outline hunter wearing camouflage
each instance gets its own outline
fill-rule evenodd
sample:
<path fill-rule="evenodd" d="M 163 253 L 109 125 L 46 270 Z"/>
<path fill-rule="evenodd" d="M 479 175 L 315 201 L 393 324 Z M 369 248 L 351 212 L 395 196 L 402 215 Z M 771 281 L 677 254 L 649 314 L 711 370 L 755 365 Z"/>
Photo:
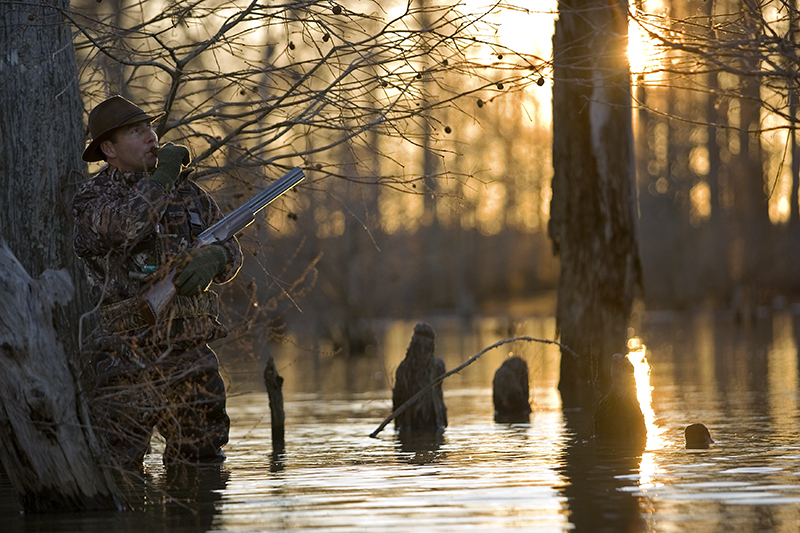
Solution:
<path fill-rule="evenodd" d="M 73 204 L 75 253 L 83 260 L 94 300 L 98 304 L 100 325 L 89 343 L 92 355 L 91 408 L 95 427 L 101 432 L 114 460 L 124 469 L 139 468 L 147 451 L 154 426 L 166 438 L 165 463 L 181 460 L 194 462 L 225 460 L 221 448 L 228 440 L 229 421 L 225 408 L 225 391 L 216 356 L 206 343 L 225 335 L 225 329 L 217 320 L 218 302 L 216 293 L 207 290 L 211 282 L 224 283 L 235 277 L 243 259 L 236 239 L 199 248 L 190 248 L 200 232 L 223 217 L 214 201 L 180 169 L 189 162 L 188 149 L 168 143 L 159 149 L 158 139 L 150 124 L 157 118 L 117 95 L 96 106 L 89 115 L 89 128 L 93 139 L 82 155 L 85 161 L 108 161 L 107 165 L 78 189 Z M 151 326 L 139 311 L 139 296 L 172 267 L 178 268 L 174 282 L 178 293 L 160 320 Z"/>

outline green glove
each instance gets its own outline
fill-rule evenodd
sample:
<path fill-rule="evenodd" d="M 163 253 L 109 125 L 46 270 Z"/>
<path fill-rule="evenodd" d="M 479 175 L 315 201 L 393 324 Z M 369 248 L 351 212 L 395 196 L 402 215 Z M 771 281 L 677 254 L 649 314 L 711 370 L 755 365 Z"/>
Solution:
<path fill-rule="evenodd" d="M 178 264 L 185 264 L 173 281 L 178 293 L 183 296 L 193 296 L 207 289 L 214 277 L 224 269 L 228 259 L 228 253 L 226 249 L 219 245 L 212 244 L 204 247 L 188 249 L 181 257 Z"/>
<path fill-rule="evenodd" d="M 172 189 L 180 174 L 182 165 L 188 164 L 190 160 L 188 149 L 182 146 L 167 143 L 158 150 L 158 158 L 157 167 L 152 175 L 152 179 L 165 187 L 168 191 Z"/>

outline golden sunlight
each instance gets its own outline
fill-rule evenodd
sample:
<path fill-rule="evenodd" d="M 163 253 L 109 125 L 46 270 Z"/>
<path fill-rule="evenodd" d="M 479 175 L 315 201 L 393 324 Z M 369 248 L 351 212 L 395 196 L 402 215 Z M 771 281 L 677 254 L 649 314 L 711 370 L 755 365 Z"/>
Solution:
<path fill-rule="evenodd" d="M 481 186 L 482 193 L 479 197 L 476 214 L 478 219 L 479 229 L 483 235 L 494 235 L 498 233 L 502 230 L 502 223 L 503 219 L 501 215 L 505 211 L 507 199 L 507 192 L 504 183 L 492 182 Z"/>
<path fill-rule="evenodd" d="M 639 487 L 644 488 L 653 487 L 654 477 L 661 470 L 651 450 L 660 449 L 665 446 L 665 440 L 661 437 L 662 431 L 655 423 L 655 414 L 652 408 L 652 388 L 650 384 L 650 366 L 646 359 L 646 348 L 639 338 L 631 338 L 628 342 L 629 353 L 628 357 L 634 367 L 634 374 L 637 390 L 637 396 L 645 421 L 647 432 L 646 450 L 643 454 L 639 466 Z"/>
<path fill-rule="evenodd" d="M 650 366 L 646 358 L 646 348 L 639 338 L 629 338 L 628 345 L 629 350 L 628 357 L 634 367 L 634 374 L 637 390 L 637 397 L 644 417 L 647 430 L 647 443 L 646 448 L 649 450 L 662 448 L 665 440 L 661 437 L 662 431 L 655 423 L 656 418 L 652 406 L 652 388 L 650 385 Z"/>
<path fill-rule="evenodd" d="M 629 22 L 627 53 L 629 64 L 632 73 L 642 73 L 647 64 L 647 59 L 643 45 L 644 39 L 644 35 L 640 26 L 634 21 Z"/>
<path fill-rule="evenodd" d="M 628 22 L 628 41 L 627 52 L 631 74 L 645 74 L 650 66 L 654 65 L 657 61 L 658 57 L 661 53 L 657 45 L 657 42 L 649 37 L 647 32 L 638 21 L 631 17 Z M 630 12 L 635 13 L 639 16 L 645 17 L 648 15 L 647 10 L 651 13 L 664 9 L 662 0 L 650 0 L 642 3 L 646 4 L 642 10 L 637 9 L 635 2 L 630 1 Z"/>
<path fill-rule="evenodd" d="M 656 486 L 654 476 L 662 471 L 656 462 L 655 453 L 646 450 L 642 455 L 642 458 L 639 465 L 639 480 L 638 484 L 641 490 Z"/>

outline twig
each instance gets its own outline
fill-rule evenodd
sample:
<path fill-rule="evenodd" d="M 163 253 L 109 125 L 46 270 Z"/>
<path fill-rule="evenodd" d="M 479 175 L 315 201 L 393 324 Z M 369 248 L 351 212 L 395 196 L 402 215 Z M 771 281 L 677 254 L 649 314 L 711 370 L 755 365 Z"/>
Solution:
<path fill-rule="evenodd" d="M 567 346 L 552 340 L 544 339 L 539 339 L 526 336 L 521 336 L 499 341 L 484 349 L 471 357 L 464 363 L 452 370 L 442 374 L 417 392 L 387 417 L 369 437 L 374 438 L 393 420 L 403 412 L 414 402 L 448 377 L 459 372 L 466 367 L 471 364 L 482 355 L 490 350 L 506 344 L 518 341 L 523 341 L 536 342 L 555 345 L 560 347 L 562 351 L 577 357 L 577 354 Z"/>

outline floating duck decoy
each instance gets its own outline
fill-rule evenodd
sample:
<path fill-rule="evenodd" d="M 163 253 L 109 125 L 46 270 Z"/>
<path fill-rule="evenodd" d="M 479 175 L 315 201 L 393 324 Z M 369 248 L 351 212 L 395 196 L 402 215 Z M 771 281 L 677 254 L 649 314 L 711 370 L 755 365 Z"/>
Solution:
<path fill-rule="evenodd" d="M 710 435 L 710 433 L 706 426 L 700 423 L 697 423 L 687 426 L 684 431 L 686 444 L 686 449 L 708 449 L 710 444 L 714 442 Z"/>

